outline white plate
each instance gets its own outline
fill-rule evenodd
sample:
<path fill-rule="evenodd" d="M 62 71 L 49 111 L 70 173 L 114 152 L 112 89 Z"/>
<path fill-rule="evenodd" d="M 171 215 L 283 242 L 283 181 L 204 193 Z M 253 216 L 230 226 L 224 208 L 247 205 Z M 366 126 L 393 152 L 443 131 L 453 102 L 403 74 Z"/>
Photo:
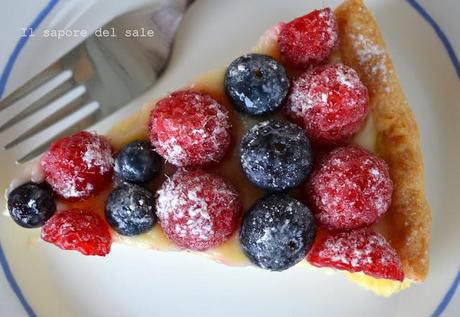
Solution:
<path fill-rule="evenodd" d="M 443 43 L 428 22 L 414 7 L 416 1 L 369 1 L 382 30 L 408 99 L 415 112 L 421 129 L 422 145 L 426 166 L 427 194 L 433 210 L 433 232 L 430 275 L 425 282 L 389 299 L 380 298 L 350 283 L 340 274 L 333 275 L 297 268 L 280 273 L 273 273 L 253 268 L 232 268 L 217 264 L 204 258 L 181 253 L 162 253 L 115 246 L 107 258 L 84 257 L 74 252 L 63 252 L 53 246 L 33 240 L 39 233 L 17 227 L 7 218 L 0 218 L 0 239 L 5 257 L 0 257 L 4 269 L 7 262 L 11 271 L 0 275 L 1 316 L 167 316 L 181 315 L 222 316 L 292 316 L 297 315 L 322 316 L 426 316 L 444 311 L 446 316 L 460 316 L 460 296 L 453 295 L 460 262 L 460 212 L 460 170 L 459 166 L 460 108 L 459 74 L 453 65 L 455 51 L 460 52 L 459 24 L 460 3 L 455 0 L 434 4 L 427 1 L 419 1 L 444 31 L 453 46 L 450 59 Z M 116 119 L 135 109 L 146 100 L 150 100 L 183 85 L 209 68 L 222 66 L 249 49 L 263 31 L 279 20 L 289 20 L 322 5 L 322 1 L 291 0 L 287 1 L 222 1 L 198 0 L 188 13 L 180 30 L 171 64 L 167 72 L 156 86 L 144 96 L 95 128 L 102 131 Z M 73 1 L 60 2 L 44 21 L 41 28 L 72 26 L 94 28 L 112 15 L 127 8 L 129 1 Z M 8 92 L 74 44 L 76 40 L 63 40 L 53 44 L 37 37 L 30 39 L 15 64 L 7 86 Z M 4 64 L 20 35 L 20 28 L 27 25 L 48 2 L 19 0 L 2 4 L 6 9 L 0 11 L 0 27 L 3 42 L 0 48 L 0 59 Z M 15 170 L 1 170 L 2 183 L 14 176 Z M 327 1 L 326 5 L 335 6 L 338 1 Z M 7 157 L 1 153 L 0 166 Z"/>

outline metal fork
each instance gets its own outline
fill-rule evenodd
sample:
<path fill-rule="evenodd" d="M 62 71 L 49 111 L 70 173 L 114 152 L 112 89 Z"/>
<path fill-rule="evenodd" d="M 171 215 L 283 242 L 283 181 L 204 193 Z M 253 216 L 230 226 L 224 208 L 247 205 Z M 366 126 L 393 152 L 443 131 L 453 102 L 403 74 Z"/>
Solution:
<path fill-rule="evenodd" d="M 46 149 L 52 141 L 60 137 L 88 127 L 113 113 L 153 85 L 167 65 L 178 25 L 187 8 L 193 0 L 167 0 L 117 17 L 100 28 L 118 36 L 114 37 L 105 37 L 100 34 L 94 34 L 57 61 L 16 90 L 0 102 L 0 137 L 4 150 L 11 151 L 21 143 L 54 125 L 61 124 L 68 117 L 81 112 L 80 117 L 73 123 L 53 135 L 45 134 L 27 153 L 15 158 L 18 163 L 23 163 L 35 157 Z M 139 30 L 153 30 L 153 35 L 141 37 L 124 37 L 126 31 Z M 26 120 L 33 114 L 39 118 L 35 125 Z M 56 112 L 51 113 L 56 106 L 60 107 Z M 22 105 L 21 110 L 13 107 Z"/>

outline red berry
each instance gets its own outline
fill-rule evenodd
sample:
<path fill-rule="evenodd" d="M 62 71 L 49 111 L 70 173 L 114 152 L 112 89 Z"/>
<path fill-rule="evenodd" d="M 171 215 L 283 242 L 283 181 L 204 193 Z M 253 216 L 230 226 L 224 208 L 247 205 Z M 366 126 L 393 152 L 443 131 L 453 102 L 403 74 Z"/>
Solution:
<path fill-rule="evenodd" d="M 322 145 L 337 145 L 347 141 L 362 127 L 368 112 L 368 104 L 369 98 L 367 89 L 360 80 L 357 73 L 353 69 L 342 64 L 333 64 L 321 66 L 305 72 L 294 81 L 287 102 L 287 113 L 290 118 L 305 128 L 308 135 L 314 143 Z"/>
<path fill-rule="evenodd" d="M 104 256 L 110 252 L 111 243 L 112 239 L 109 231 L 109 227 L 103 219 L 95 213 L 78 209 L 71 209 L 57 213 L 48 220 L 42 228 L 41 235 L 43 240 L 53 244 L 64 250 L 75 250 L 80 252 L 85 255 L 95 255 Z"/>
<path fill-rule="evenodd" d="M 103 137 L 95 135 L 85 131 L 81 131 L 73 135 L 66 137 L 54 142 L 41 160 L 41 165 L 44 171 L 46 180 L 52 187 L 55 192 L 61 196 L 68 199 L 83 199 L 92 196 L 99 191 L 111 181 L 113 160 L 111 147 L 107 140 Z"/>
<path fill-rule="evenodd" d="M 404 273 L 400 259 L 397 253 L 385 239 L 384 237 L 368 228 L 365 228 L 347 232 L 327 233 L 318 236 L 317 240 L 307 256 L 307 261 L 311 264 L 318 267 L 326 267 L 353 272 L 362 272 L 372 277 L 396 280 L 400 281 L 404 280 Z"/>
<path fill-rule="evenodd" d="M 390 205 L 393 187 L 387 164 L 380 158 L 356 146 L 348 146 L 335 149 L 323 158 L 315 168 L 307 184 L 307 195 L 316 218 L 320 225 L 330 230 L 346 230 L 370 225 L 376 222 L 386 211 Z"/>
<path fill-rule="evenodd" d="M 210 96 L 204 93 L 189 91 L 177 91 L 157 102 L 156 107 L 151 113 L 149 123 L 150 139 L 157 151 L 161 155 L 169 162 L 177 166 L 201 166 L 213 162 L 219 162 L 223 157 L 230 143 L 230 124 L 228 111 Z"/>
<path fill-rule="evenodd" d="M 239 225 L 241 213 L 241 206 L 238 195 L 234 188 L 219 177 L 200 170 L 189 171 L 179 170 L 170 179 L 166 180 L 157 193 L 157 214 L 161 225 L 167 236 L 178 246 L 185 249 L 202 251 L 221 244 L 230 237 Z"/>
<path fill-rule="evenodd" d="M 335 48 L 338 42 L 338 30 L 336 20 L 334 14 L 330 8 L 326 8 L 319 10 L 315 10 L 304 16 L 297 18 L 283 26 L 279 35 L 278 40 L 281 53 L 284 59 L 289 63 L 295 66 L 306 66 L 312 63 L 321 63 L 330 55 Z"/>

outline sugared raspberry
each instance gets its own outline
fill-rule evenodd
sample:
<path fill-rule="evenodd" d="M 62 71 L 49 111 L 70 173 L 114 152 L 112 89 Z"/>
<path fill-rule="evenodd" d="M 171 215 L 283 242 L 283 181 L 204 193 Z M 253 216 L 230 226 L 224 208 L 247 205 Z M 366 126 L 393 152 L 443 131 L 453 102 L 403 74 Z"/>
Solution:
<path fill-rule="evenodd" d="M 110 252 L 111 243 L 112 239 L 109 231 L 109 227 L 103 219 L 95 213 L 78 209 L 71 209 L 64 211 L 58 212 L 48 220 L 42 228 L 41 235 L 43 240 L 53 244 L 64 250 L 75 250 L 80 252 L 85 255 L 93 255 L 104 256 Z"/>
<path fill-rule="evenodd" d="M 200 170 L 189 171 L 178 170 L 170 179 L 166 180 L 157 193 L 157 215 L 161 225 L 167 236 L 178 246 L 185 249 L 202 251 L 218 245 L 227 240 L 237 228 L 240 221 L 241 211 L 241 206 L 238 195 L 234 188 L 219 177 Z"/>
<path fill-rule="evenodd" d="M 400 281 L 404 280 L 404 273 L 400 259 L 397 253 L 385 239 L 384 237 L 368 228 L 346 232 L 330 233 L 319 235 L 307 257 L 307 261 L 311 264 L 318 267 L 326 267 L 353 272 L 362 272 L 372 277 L 396 280 Z"/>
<path fill-rule="evenodd" d="M 370 225 L 376 222 L 387 210 L 391 202 L 393 186 L 387 165 L 383 160 L 361 148 L 354 146 L 348 146 L 335 149 L 325 157 L 314 169 L 306 188 L 308 198 L 316 218 L 320 225 L 331 230 L 346 230 Z"/>
<path fill-rule="evenodd" d="M 204 93 L 189 91 L 177 91 L 157 102 L 156 107 L 151 113 L 149 124 L 150 139 L 159 154 L 172 164 L 179 166 L 201 166 L 206 164 L 219 162 L 223 157 L 230 143 L 230 125 L 228 111 L 210 96 Z"/>
<path fill-rule="evenodd" d="M 367 89 L 360 80 L 356 71 L 342 64 L 334 64 L 321 66 L 305 72 L 293 82 L 292 88 L 287 100 L 286 109 L 287 114 L 291 119 L 304 127 L 312 142 L 318 145 L 336 145 L 348 141 L 362 126 L 368 112 L 368 93 Z"/>
<path fill-rule="evenodd" d="M 110 182 L 113 168 L 113 163 L 112 150 L 111 146 L 105 138 L 85 131 L 82 131 L 54 142 L 41 160 L 41 165 L 44 171 L 46 180 L 51 186 L 56 193 L 65 198 L 74 200 L 87 198 L 94 195 Z"/>
<path fill-rule="evenodd" d="M 282 27 L 278 38 L 278 42 L 282 56 L 287 62 L 295 66 L 306 66 L 312 63 L 320 63 L 326 59 L 332 52 L 335 48 L 338 42 L 338 30 L 335 16 L 330 8 L 326 8 L 313 11 L 306 15 L 295 19 Z"/>

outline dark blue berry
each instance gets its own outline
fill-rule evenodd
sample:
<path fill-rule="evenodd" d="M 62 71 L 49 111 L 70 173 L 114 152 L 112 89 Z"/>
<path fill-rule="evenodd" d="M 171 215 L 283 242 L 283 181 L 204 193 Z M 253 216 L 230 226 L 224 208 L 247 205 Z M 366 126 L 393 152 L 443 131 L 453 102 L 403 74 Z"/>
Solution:
<path fill-rule="evenodd" d="M 308 175 L 312 169 L 313 157 L 310 143 L 304 131 L 298 126 L 289 122 L 277 120 L 271 120 L 259 123 L 248 130 L 241 141 L 240 150 L 240 160 L 243 170 L 250 181 L 257 186 L 268 191 L 282 191 L 299 185 Z"/>
<path fill-rule="evenodd" d="M 161 160 L 159 155 L 154 150 L 151 144 L 145 141 L 134 141 L 124 147 L 117 156 L 114 169 L 117 176 L 128 182 L 140 183 L 151 181 L 161 168 Z"/>
<path fill-rule="evenodd" d="M 53 215 L 56 210 L 56 204 L 54 200 L 51 188 L 46 183 L 40 184 L 29 182 L 14 189 L 8 196 L 8 208 L 11 218 L 19 225 L 26 228 L 34 228 L 43 226 L 48 219 Z"/>
<path fill-rule="evenodd" d="M 244 217 L 240 232 L 240 242 L 243 250 L 252 263 L 262 268 L 274 271 L 282 271 L 294 265 L 304 259 L 312 245 L 316 234 L 316 227 L 313 216 L 309 209 L 300 202 L 286 194 L 271 194 L 258 200 Z"/>
<path fill-rule="evenodd" d="M 284 67 L 270 56 L 258 54 L 248 54 L 240 57 L 233 61 L 228 67 L 225 74 L 224 83 L 225 92 L 237 109 L 242 112 L 251 115 L 263 115 L 274 111 L 280 107 L 288 92 L 289 86 L 289 80 Z"/>
<path fill-rule="evenodd" d="M 107 221 L 115 231 L 122 235 L 131 236 L 140 234 L 148 231 L 155 225 L 157 218 L 154 209 L 154 196 L 149 190 L 137 185 L 128 183 L 124 183 L 115 188 L 108 196 L 105 207 L 105 216 Z"/>

